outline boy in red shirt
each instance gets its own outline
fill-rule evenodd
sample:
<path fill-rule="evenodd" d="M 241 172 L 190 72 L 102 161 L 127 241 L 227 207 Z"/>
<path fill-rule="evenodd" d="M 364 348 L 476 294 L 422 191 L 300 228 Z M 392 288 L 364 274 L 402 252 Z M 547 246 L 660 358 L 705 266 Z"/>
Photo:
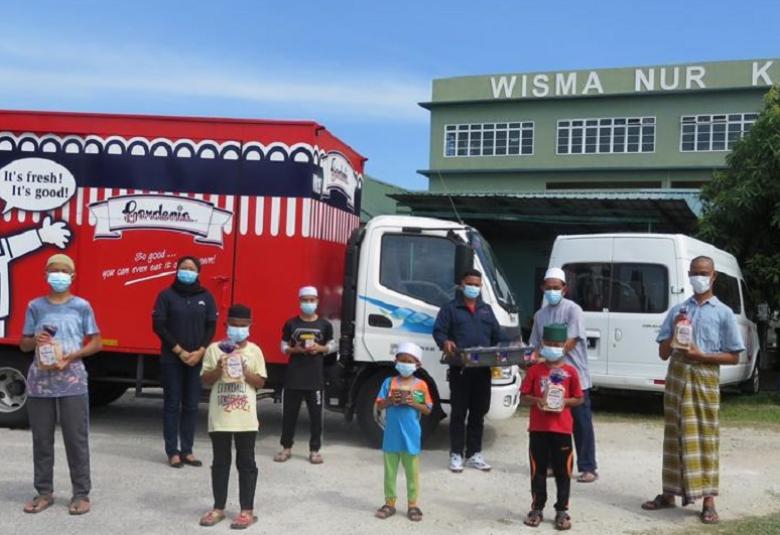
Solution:
<path fill-rule="evenodd" d="M 571 517 L 567 514 L 573 458 L 572 447 L 573 421 L 570 408 L 583 403 L 583 394 L 577 370 L 563 361 L 563 349 L 567 336 L 567 326 L 563 324 L 551 324 L 544 327 L 540 355 L 545 361 L 536 364 L 529 369 L 521 387 L 522 402 L 531 406 L 529 425 L 529 451 L 531 474 L 532 506 L 524 522 L 527 526 L 536 527 L 543 521 L 543 511 L 547 498 L 546 477 L 547 467 L 551 466 L 555 476 L 557 492 L 555 527 L 559 530 L 568 530 L 571 526 Z"/>

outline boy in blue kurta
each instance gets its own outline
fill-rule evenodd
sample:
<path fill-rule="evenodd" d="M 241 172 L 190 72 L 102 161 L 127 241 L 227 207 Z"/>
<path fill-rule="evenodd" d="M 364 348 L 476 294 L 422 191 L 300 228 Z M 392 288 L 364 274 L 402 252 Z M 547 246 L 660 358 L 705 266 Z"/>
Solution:
<path fill-rule="evenodd" d="M 395 504 L 397 499 L 396 483 L 399 464 L 403 465 L 407 482 L 408 518 L 413 521 L 422 521 L 422 512 L 417 505 L 419 489 L 419 456 L 421 448 L 421 429 L 420 422 L 421 414 L 428 415 L 432 408 L 432 400 L 426 382 L 413 376 L 415 372 L 421 365 L 422 349 L 414 343 L 405 342 L 398 345 L 395 367 L 399 375 L 387 378 L 382 385 L 376 401 L 377 408 L 386 410 L 383 444 L 384 460 L 384 481 L 385 503 L 374 515 L 382 520 L 396 514 Z"/>

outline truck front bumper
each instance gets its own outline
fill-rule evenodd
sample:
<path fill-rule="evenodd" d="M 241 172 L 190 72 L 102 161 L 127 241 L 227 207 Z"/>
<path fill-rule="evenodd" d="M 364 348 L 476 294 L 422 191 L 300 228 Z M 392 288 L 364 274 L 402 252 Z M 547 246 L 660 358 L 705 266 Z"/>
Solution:
<path fill-rule="evenodd" d="M 515 374 L 511 383 L 503 384 L 499 384 L 493 383 L 491 391 L 491 403 L 487 418 L 491 420 L 501 420 L 511 418 L 515 413 L 519 404 L 520 397 L 519 388 L 520 375 Z"/>

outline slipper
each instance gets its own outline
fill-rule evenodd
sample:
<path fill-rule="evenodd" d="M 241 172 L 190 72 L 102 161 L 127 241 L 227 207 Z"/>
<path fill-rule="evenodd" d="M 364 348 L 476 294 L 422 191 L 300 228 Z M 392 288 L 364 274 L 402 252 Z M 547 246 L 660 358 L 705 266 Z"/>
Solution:
<path fill-rule="evenodd" d="M 375 517 L 381 519 L 386 519 L 396 514 L 396 508 L 392 506 L 385 504 L 378 509 L 375 513 Z"/>
<path fill-rule="evenodd" d="M 177 455 L 173 455 L 169 457 L 168 462 L 169 466 L 173 468 L 177 468 L 177 469 L 181 468 L 185 465 L 184 464 L 181 457 Z M 179 460 L 175 462 L 172 460 L 176 457 L 180 458 L 179 459 Z"/>
<path fill-rule="evenodd" d="M 711 525 L 719 523 L 719 516 L 714 506 L 704 506 L 702 511 L 700 514 L 700 519 L 703 524 Z"/>
<path fill-rule="evenodd" d="M 25 513 L 32 514 L 36 514 L 41 512 L 47 509 L 53 504 L 54 500 L 53 495 L 48 494 L 46 495 L 36 495 L 30 502 L 26 503 L 23 509 Z"/>
<path fill-rule="evenodd" d="M 282 450 L 274 456 L 274 461 L 277 462 L 282 463 L 287 461 L 291 458 L 292 454 L 290 450 Z"/>
<path fill-rule="evenodd" d="M 567 530 L 571 529 L 571 519 L 566 511 L 557 511 L 556 516 L 554 522 L 555 529 L 561 531 Z"/>
<path fill-rule="evenodd" d="M 672 508 L 676 507 L 674 501 L 670 502 L 661 493 L 652 500 L 643 503 L 641 507 L 645 510 L 654 511 L 664 509 Z"/>
<path fill-rule="evenodd" d="M 577 479 L 577 482 L 584 483 L 592 483 L 598 480 L 599 477 L 597 473 L 595 472 L 586 471 L 581 473 Z"/>
<path fill-rule="evenodd" d="M 191 455 L 189 456 L 182 457 L 182 463 L 191 466 L 196 467 L 200 467 L 203 465 L 202 461 L 198 460 L 198 459 Z"/>
<path fill-rule="evenodd" d="M 524 521 L 524 525 L 531 527 L 538 527 L 543 520 L 543 515 L 542 511 L 536 510 L 531 510 Z"/>
<path fill-rule="evenodd" d="M 311 464 L 316 464 L 314 465 L 323 464 L 324 461 L 321 454 L 318 452 L 310 452 L 309 456 L 309 460 Z"/>
<path fill-rule="evenodd" d="M 89 513 L 91 509 L 90 505 L 90 501 L 88 497 L 73 497 L 70 503 L 69 510 L 69 514 L 75 516 L 83 515 Z"/>
<path fill-rule="evenodd" d="M 418 522 L 422 520 L 423 514 L 419 507 L 414 506 L 408 509 L 407 514 L 408 519 L 414 522 Z"/>
<path fill-rule="evenodd" d="M 199 522 L 199 525 L 205 527 L 210 527 L 215 525 L 220 522 L 226 518 L 225 512 L 215 510 L 211 510 L 202 516 Z"/>
<path fill-rule="evenodd" d="M 258 517 L 252 514 L 248 513 L 241 513 L 236 517 L 235 517 L 230 526 L 231 529 L 246 529 L 258 521 Z"/>

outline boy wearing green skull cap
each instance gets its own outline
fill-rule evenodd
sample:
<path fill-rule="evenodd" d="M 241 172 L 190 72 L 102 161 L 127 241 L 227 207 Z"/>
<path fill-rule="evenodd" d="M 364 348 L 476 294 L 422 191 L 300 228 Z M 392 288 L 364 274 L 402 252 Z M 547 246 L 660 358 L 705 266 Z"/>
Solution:
<path fill-rule="evenodd" d="M 567 512 L 570 490 L 570 481 L 573 461 L 572 446 L 573 421 L 570 408 L 583 403 L 583 394 L 577 370 L 563 360 L 563 348 L 567 338 L 567 326 L 563 324 L 549 324 L 544 327 L 540 356 L 545 359 L 530 368 L 521 386 L 522 403 L 531 406 L 529 424 L 529 454 L 531 475 L 532 507 L 525 521 L 528 526 L 537 527 L 543 519 L 543 510 L 547 501 L 546 475 L 547 467 L 551 466 L 555 476 L 557 492 L 555 527 L 560 530 L 571 529 L 571 520 Z"/>

